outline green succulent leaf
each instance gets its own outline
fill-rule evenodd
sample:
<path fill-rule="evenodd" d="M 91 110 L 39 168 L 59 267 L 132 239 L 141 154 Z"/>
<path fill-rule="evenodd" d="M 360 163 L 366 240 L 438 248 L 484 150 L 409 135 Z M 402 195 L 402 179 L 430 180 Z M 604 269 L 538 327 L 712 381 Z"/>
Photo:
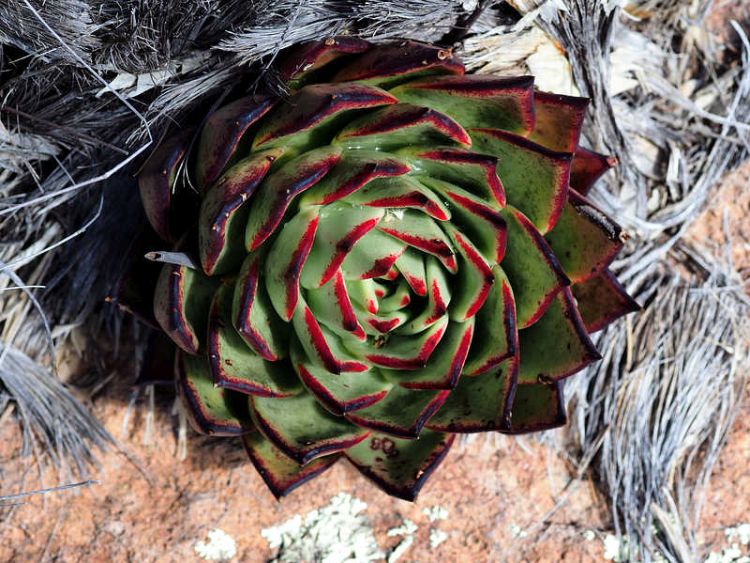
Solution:
<path fill-rule="evenodd" d="M 548 430 L 562 426 L 567 422 L 563 393 L 563 380 L 551 383 L 520 385 L 516 388 L 513 403 L 509 429 L 502 429 L 506 434 L 518 434 Z"/>
<path fill-rule="evenodd" d="M 592 362 L 601 358 L 588 335 L 569 288 L 564 288 L 553 300 L 541 318 L 534 325 L 519 332 L 519 342 L 521 361 L 519 372 L 519 383 L 538 383 L 556 381 L 582 369 Z"/>
<path fill-rule="evenodd" d="M 432 417 L 427 425 L 430 429 L 442 432 L 479 432 L 508 430 L 510 426 L 512 400 L 516 387 L 518 360 L 514 357 L 509 357 L 477 376 L 468 376 L 464 374 L 439 411 Z"/>
<path fill-rule="evenodd" d="M 368 439 L 348 450 L 345 455 L 360 472 L 390 494 L 408 501 L 415 500 L 426 480 L 443 460 L 452 445 L 455 436 L 424 430 L 418 440 L 404 440 L 384 434 L 373 433 Z"/>
<path fill-rule="evenodd" d="M 495 129 L 470 129 L 475 150 L 498 157 L 498 174 L 503 184 L 508 202 L 522 211 L 543 234 L 551 230 L 557 222 L 566 201 L 571 167 L 571 155 L 552 151 L 516 135 Z"/>
<path fill-rule="evenodd" d="M 611 271 L 605 269 L 582 283 L 575 284 L 571 289 L 577 303 L 577 307 L 587 331 L 592 333 L 602 329 L 617 319 L 627 314 L 640 310 L 640 305 L 631 297 L 627 293 Z"/>
<path fill-rule="evenodd" d="M 311 394 L 303 393 L 296 396 L 280 398 L 271 398 L 255 396 L 251 398 L 251 412 L 253 421 L 258 429 L 280 450 L 299 464 L 303 465 L 319 457 L 346 450 L 360 442 L 369 435 L 369 431 L 352 424 L 344 418 L 332 414 L 323 408 Z"/>
<path fill-rule="evenodd" d="M 499 77 L 488 75 L 474 75 L 472 76 L 444 76 L 425 78 L 408 82 L 395 88 L 391 92 L 399 101 L 427 107 L 449 115 L 465 128 L 485 128 L 500 129 L 520 134 L 530 133 L 535 123 L 534 105 L 533 76 L 515 77 Z"/>
<path fill-rule="evenodd" d="M 535 92 L 534 97 L 534 103 L 535 123 L 529 139 L 554 151 L 572 153 L 577 148 L 589 99 L 542 92 Z"/>
<path fill-rule="evenodd" d="M 317 458 L 304 465 L 298 463 L 283 453 L 258 431 L 254 431 L 243 435 L 243 442 L 246 451 L 254 466 L 274 496 L 278 499 L 288 494 L 294 489 L 328 469 L 339 459 L 339 455 L 334 454 Z"/>
<path fill-rule="evenodd" d="M 210 369 L 216 386 L 252 395 L 280 397 L 296 394 L 301 391 L 302 387 L 290 363 L 283 361 L 268 362 L 248 346 L 232 325 L 233 283 L 226 282 L 217 291 L 212 304 L 207 333 L 207 351 Z"/>
<path fill-rule="evenodd" d="M 184 265 L 164 264 L 155 287 L 153 305 L 154 315 L 160 327 L 175 343 L 180 348 L 189 354 L 197 354 L 203 347 L 210 301 L 217 287 L 217 282 L 201 273 Z"/>
<path fill-rule="evenodd" d="M 177 391 L 183 402 L 187 406 L 186 413 L 191 424 L 196 431 L 205 434 L 225 436 L 232 436 L 241 434 L 252 428 L 250 421 L 245 395 L 214 386 L 206 356 L 191 356 L 177 351 L 175 363 Z"/>

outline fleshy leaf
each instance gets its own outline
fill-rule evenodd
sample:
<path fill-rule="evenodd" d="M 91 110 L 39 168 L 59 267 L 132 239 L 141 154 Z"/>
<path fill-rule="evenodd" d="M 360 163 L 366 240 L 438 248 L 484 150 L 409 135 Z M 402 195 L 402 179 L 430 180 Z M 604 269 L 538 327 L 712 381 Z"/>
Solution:
<path fill-rule="evenodd" d="M 401 177 L 381 179 L 372 182 L 362 189 L 347 198 L 350 203 L 359 205 L 386 208 L 409 208 L 418 210 L 440 221 L 450 220 L 450 213 L 442 201 L 430 190 L 413 178 L 402 176 Z"/>
<path fill-rule="evenodd" d="M 317 320 L 322 323 L 333 332 L 347 338 L 355 337 L 363 341 L 366 337 L 365 332 L 359 323 L 349 295 L 347 290 L 346 283 L 340 270 L 336 270 L 332 280 L 319 288 L 307 290 L 306 294 L 308 303 Z"/>
<path fill-rule="evenodd" d="M 398 104 L 386 107 L 356 118 L 349 123 L 338 133 L 333 142 L 354 149 L 388 150 L 423 144 L 429 145 L 451 143 L 470 147 L 472 141 L 467 132 L 455 121 L 446 115 L 428 108 L 406 104 Z"/>
<path fill-rule="evenodd" d="M 261 119 L 275 104 L 275 99 L 263 96 L 244 97 L 222 107 L 209 116 L 204 125 L 202 130 L 195 161 L 195 169 L 196 183 L 199 190 L 206 191 L 221 176 L 222 172 L 239 153 L 238 148 L 240 143 L 246 136 L 250 137 L 249 129 Z"/>
<path fill-rule="evenodd" d="M 200 272 L 183 265 L 165 264 L 159 276 L 154 293 L 154 315 L 162 330 L 174 341 L 176 345 L 189 354 L 197 354 L 203 346 L 210 301 L 217 287 L 217 283 Z"/>
<path fill-rule="evenodd" d="M 379 299 L 376 292 L 376 282 L 370 278 L 359 280 L 345 280 L 347 292 L 353 303 L 357 303 L 360 307 L 373 314 L 377 314 L 379 309 Z"/>
<path fill-rule="evenodd" d="M 402 160 L 392 155 L 385 155 L 376 151 L 344 151 L 338 162 L 329 173 L 315 185 L 301 195 L 299 199 L 300 206 L 315 205 L 327 205 L 356 192 L 376 178 L 385 178 L 403 175 L 410 171 L 410 167 Z"/>
<path fill-rule="evenodd" d="M 301 284 L 306 288 L 318 288 L 325 284 L 339 271 L 339 267 L 358 240 L 375 227 L 384 214 L 384 210 L 380 209 L 354 206 L 338 202 L 322 207 L 319 216 L 320 220 L 313 246 L 301 275 Z"/>
<path fill-rule="evenodd" d="M 232 326 L 231 317 L 233 294 L 233 284 L 226 282 L 217 292 L 212 304 L 208 326 L 207 349 L 209 364 L 215 385 L 247 394 L 275 397 L 282 397 L 298 393 L 302 388 L 291 364 L 285 361 L 270 362 L 257 355 L 245 342 Z"/>
<path fill-rule="evenodd" d="M 303 150 L 309 148 L 326 144 L 347 112 L 371 108 L 396 103 L 396 99 L 384 90 L 363 84 L 350 83 L 348 84 L 317 84 L 304 87 L 275 109 L 268 119 L 264 120 L 253 142 L 253 150 L 257 150 L 281 146 Z"/>
<path fill-rule="evenodd" d="M 461 257 L 458 269 L 458 280 L 457 285 L 461 290 L 457 292 L 449 308 L 450 318 L 455 321 L 462 322 L 474 316 L 480 309 L 487 298 L 495 280 L 491 267 L 471 241 L 454 227 L 451 225 L 446 227 Z"/>
<path fill-rule="evenodd" d="M 145 214 L 152 228 L 164 241 L 175 241 L 182 233 L 181 219 L 192 215 L 187 208 L 193 203 L 191 191 L 176 186 L 177 170 L 185 157 L 192 131 L 188 130 L 168 139 L 153 152 L 143 167 L 138 178 L 140 196 Z"/>
<path fill-rule="evenodd" d="M 519 370 L 519 383 L 544 383 L 558 380 L 573 374 L 601 357 L 590 339 L 576 307 L 570 288 L 564 288 L 552 302 L 543 315 L 534 325 L 519 332 L 519 342 L 521 362 Z"/>
<path fill-rule="evenodd" d="M 242 242 L 250 208 L 245 204 L 264 178 L 275 160 L 283 154 L 283 150 L 277 149 L 256 153 L 240 161 L 225 173 L 205 194 L 201 204 L 198 229 L 200 258 L 204 271 L 209 275 L 223 274 L 232 270 L 245 254 L 245 249 Z"/>
<path fill-rule="evenodd" d="M 511 356 L 480 375 L 473 377 L 462 376 L 457 385 L 441 408 L 430 420 L 426 427 L 436 431 L 466 433 L 505 430 L 509 428 L 510 422 L 512 402 L 516 387 L 518 359 Z"/>
<path fill-rule="evenodd" d="M 378 312 L 383 313 L 389 313 L 395 311 L 401 310 L 408 306 L 411 302 L 411 297 L 408 284 L 405 279 L 401 279 L 395 289 L 389 294 L 379 300 L 379 305 Z"/>
<path fill-rule="evenodd" d="M 221 436 L 232 436 L 241 434 L 251 428 L 245 395 L 214 386 L 206 356 L 191 356 L 178 351 L 176 358 L 176 387 L 186 409 L 186 413 L 194 429 L 200 433 Z"/>
<path fill-rule="evenodd" d="M 281 79 L 285 81 L 293 88 L 298 88 L 308 82 L 324 67 L 348 55 L 363 53 L 371 48 L 371 44 L 361 39 L 343 36 L 339 36 L 308 42 L 289 48 L 280 55 L 280 60 L 277 66 Z"/>
<path fill-rule="evenodd" d="M 363 279 L 379 277 L 387 273 L 406 249 L 406 244 L 384 234 L 376 229 L 368 231 L 354 246 L 340 265 L 345 279 L 349 280 L 356 279 Z"/>
<path fill-rule="evenodd" d="M 583 197 L 571 191 L 571 196 L 562 213 L 554 229 L 545 237 L 568 277 L 574 283 L 581 282 L 595 275 L 609 265 L 623 247 L 623 240 L 621 228 L 605 214 Z"/>
<path fill-rule="evenodd" d="M 354 425 L 342 417 L 333 415 L 323 408 L 311 394 L 305 393 L 293 397 L 279 398 L 251 397 L 251 412 L 253 421 L 258 429 L 279 449 L 294 460 L 303 465 L 318 457 L 346 450 L 360 442 L 369 435 L 369 431 Z"/>
<path fill-rule="evenodd" d="M 299 282 L 301 274 L 314 240 L 319 220 L 317 207 L 303 209 L 282 227 L 271 247 L 265 260 L 265 285 L 272 303 L 277 313 L 283 320 L 289 322 L 296 308 L 300 293 Z"/>
<path fill-rule="evenodd" d="M 497 264 L 501 262 L 505 254 L 507 234 L 507 227 L 503 218 L 499 211 L 471 193 L 451 184 L 430 178 L 424 178 L 421 180 L 447 200 L 452 217 L 452 222 L 480 251 L 485 259 L 491 264 Z"/>
<path fill-rule="evenodd" d="M 553 298 L 562 288 L 570 283 L 548 244 L 530 221 L 519 211 L 509 206 L 502 211 L 508 227 L 507 248 L 506 255 L 502 263 L 502 267 L 511 283 L 515 298 L 518 328 L 525 328 L 536 322 L 542 315 Z"/>
<path fill-rule="evenodd" d="M 494 156 L 479 154 L 468 150 L 456 148 L 448 148 L 428 149 L 411 147 L 399 150 L 398 154 L 410 157 L 409 161 L 415 172 L 422 176 L 444 181 L 459 186 L 484 200 L 487 205 L 500 208 L 504 207 L 506 202 L 505 191 L 497 173 L 498 158 Z"/>
<path fill-rule="evenodd" d="M 471 129 L 470 133 L 474 143 L 474 149 L 498 157 L 498 174 L 503 184 L 508 202 L 522 211 L 536 226 L 543 234 L 552 229 L 557 221 L 567 199 L 572 158 L 570 154 L 554 152 L 517 135 L 494 129 Z"/>
<path fill-rule="evenodd" d="M 416 250 L 408 248 L 399 258 L 396 262 L 395 266 L 407 282 L 416 295 L 421 296 L 427 295 L 427 285 L 424 258 L 423 254 Z"/>
<path fill-rule="evenodd" d="M 640 305 L 631 297 L 627 293 L 611 271 L 606 269 L 584 282 L 572 286 L 571 290 L 577 302 L 577 306 L 587 331 L 591 333 L 600 330 L 618 318 L 630 313 L 640 310 Z"/>
<path fill-rule="evenodd" d="M 418 440 L 405 440 L 374 433 L 366 440 L 346 452 L 346 456 L 360 472 L 389 494 L 410 501 L 414 501 L 426 481 L 444 458 L 453 442 L 455 435 L 424 431 Z"/>
<path fill-rule="evenodd" d="M 426 275 L 428 291 L 428 300 L 424 311 L 420 314 L 410 320 L 398 330 L 398 334 L 407 335 L 415 334 L 422 331 L 431 326 L 447 313 L 449 305 L 451 301 L 451 294 L 449 286 L 449 281 L 446 273 L 437 260 L 433 257 L 427 257 L 426 262 Z"/>
<path fill-rule="evenodd" d="M 308 358 L 313 360 L 330 372 L 336 374 L 349 371 L 362 372 L 367 371 L 367 365 L 352 358 L 350 354 L 339 343 L 337 336 L 320 325 L 314 313 L 301 297 L 292 320 L 295 332 Z"/>
<path fill-rule="evenodd" d="M 443 337 L 424 368 L 408 371 L 385 371 L 386 376 L 408 389 L 453 389 L 458 382 L 471 344 L 474 330 L 474 318 L 461 323 L 450 322 Z"/>
<path fill-rule="evenodd" d="M 377 46 L 342 68 L 334 77 L 335 82 L 355 81 L 379 85 L 385 87 L 392 87 L 397 84 L 416 77 L 432 74 L 449 74 L 464 75 L 464 66 L 451 50 L 413 41 L 401 41 L 401 42 L 382 45 Z"/>
<path fill-rule="evenodd" d="M 567 96 L 544 92 L 536 92 L 534 96 L 535 126 L 528 138 L 533 141 L 553 151 L 572 153 L 577 149 L 586 110 L 589 102 L 587 98 Z"/>
<path fill-rule="evenodd" d="M 350 420 L 359 426 L 395 436 L 406 438 L 422 438 L 421 432 L 423 427 L 434 413 L 440 408 L 450 393 L 450 390 L 412 390 L 396 385 L 389 392 L 385 398 L 370 406 L 344 415 Z"/>
<path fill-rule="evenodd" d="M 288 337 L 285 329 L 277 316 L 266 290 L 266 283 L 260 283 L 261 273 L 261 268 L 264 262 L 264 252 L 254 252 L 247 256 L 241 267 L 236 283 L 233 299 L 232 314 L 233 326 L 246 343 L 265 360 L 273 362 L 287 356 Z"/>
<path fill-rule="evenodd" d="M 308 389 L 325 408 L 335 415 L 340 415 L 367 407 L 384 398 L 392 386 L 375 372 L 353 372 L 334 374 L 306 360 L 302 351 L 297 347 L 292 347 L 292 359 L 300 378 Z"/>
<path fill-rule="evenodd" d="M 243 435 L 242 439 L 247 453 L 254 466 L 277 500 L 286 495 L 296 488 L 330 468 L 341 457 L 336 454 L 320 457 L 302 466 L 284 454 L 258 431 L 254 431 Z"/>
<path fill-rule="evenodd" d="M 518 434 L 548 430 L 565 425 L 567 421 L 563 392 L 563 380 L 546 384 L 517 385 L 515 392 L 509 429 L 503 429 L 503 433 Z"/>
<path fill-rule="evenodd" d="M 245 246 L 251 251 L 257 249 L 279 226 L 289 206 L 297 195 L 319 182 L 340 159 L 340 151 L 330 146 L 310 151 L 288 162 L 269 176 L 259 187 L 252 201 L 245 234 Z"/>
<path fill-rule="evenodd" d="M 586 195 L 598 179 L 607 171 L 617 165 L 615 157 L 603 155 L 581 147 L 578 147 L 575 152 L 572 164 L 570 179 L 570 187 L 574 189 L 581 194 Z"/>
<path fill-rule="evenodd" d="M 455 273 L 457 270 L 457 266 L 454 249 L 449 239 L 434 219 L 420 212 L 408 209 L 401 211 L 393 211 L 387 214 L 378 225 L 377 229 L 417 249 L 435 256 L 439 259 L 448 270 Z"/>
<path fill-rule="evenodd" d="M 515 305 L 512 289 L 507 277 L 499 266 L 494 266 L 493 271 L 495 281 L 485 303 L 477 313 L 475 334 L 464 369 L 464 375 L 473 376 L 480 374 L 496 366 L 508 358 L 515 355 L 518 350 L 518 333 L 516 325 L 516 318 Z"/>
<path fill-rule="evenodd" d="M 500 77 L 489 75 L 466 75 L 423 78 L 403 84 L 390 91 L 399 101 L 427 107 L 449 115 L 465 128 L 485 128 L 500 129 L 522 134 L 530 132 L 534 126 L 534 80 L 532 76 L 510 77 Z"/>
<path fill-rule="evenodd" d="M 379 347 L 373 348 L 357 342 L 352 342 L 350 347 L 358 352 L 364 354 L 365 358 L 373 364 L 385 368 L 411 370 L 425 367 L 432 353 L 444 335 L 448 322 L 448 316 L 442 316 L 427 329 L 415 335 L 405 336 L 394 335 L 389 337 L 386 342 Z"/>

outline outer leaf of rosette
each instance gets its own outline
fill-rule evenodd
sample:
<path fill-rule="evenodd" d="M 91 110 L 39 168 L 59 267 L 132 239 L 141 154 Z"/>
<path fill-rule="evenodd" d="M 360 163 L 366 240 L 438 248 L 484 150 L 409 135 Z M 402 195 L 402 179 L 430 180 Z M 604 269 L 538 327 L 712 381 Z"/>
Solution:
<path fill-rule="evenodd" d="M 160 327 L 180 348 L 189 354 L 196 354 L 203 348 L 210 303 L 218 285 L 216 281 L 195 270 L 183 265 L 165 264 L 162 269 L 155 288 L 153 301 L 154 315 Z"/>
<path fill-rule="evenodd" d="M 333 332 L 345 338 L 356 338 L 360 340 L 365 340 L 366 334 L 357 317 L 344 279 L 340 269 L 338 269 L 331 280 L 319 288 L 309 289 L 306 293 L 308 304 L 316 320 L 324 325 Z M 371 299 L 377 299 L 374 295 Z"/>
<path fill-rule="evenodd" d="M 533 76 L 509 77 L 500 77 L 488 75 L 469 75 L 465 76 L 443 76 L 424 78 L 408 82 L 389 91 L 401 101 L 430 108 L 449 115 L 465 128 L 488 128 L 505 130 L 524 135 L 532 131 L 535 122 L 534 109 L 534 80 Z"/>
<path fill-rule="evenodd" d="M 592 333 L 602 329 L 615 320 L 627 314 L 640 310 L 640 306 L 625 290 L 611 271 L 605 269 L 586 281 L 572 286 L 571 290 L 577 302 L 577 307 L 587 331 Z"/>
<path fill-rule="evenodd" d="M 537 323 L 519 332 L 519 344 L 521 361 L 519 371 L 519 384 L 546 383 L 562 379 L 580 370 L 601 357 L 589 337 L 569 288 L 564 288 L 555 298 Z"/>
<path fill-rule="evenodd" d="M 365 408 L 383 399 L 391 388 L 392 384 L 383 379 L 376 371 L 372 370 L 365 372 L 349 372 L 338 374 L 332 374 L 325 369 L 309 361 L 306 357 L 303 350 L 298 345 L 292 347 L 291 355 L 293 363 L 301 380 L 307 388 L 324 407 L 332 413 L 340 416 L 346 413 Z"/>
<path fill-rule="evenodd" d="M 290 321 L 296 308 L 300 293 L 300 277 L 314 240 L 319 220 L 318 207 L 310 207 L 300 211 L 284 225 L 273 242 L 265 259 L 264 270 L 265 274 L 264 279 L 267 291 L 276 312 L 284 321 Z"/>
<path fill-rule="evenodd" d="M 353 149 L 392 150 L 415 145 L 437 145 L 454 143 L 466 147 L 471 146 L 472 141 L 467 132 L 452 118 L 435 110 L 406 103 L 401 103 L 373 111 L 352 120 L 338 133 L 332 142 Z"/>
<path fill-rule="evenodd" d="M 277 315 L 266 290 L 266 284 L 262 282 L 261 275 L 266 253 L 262 251 L 257 251 L 248 255 L 243 263 L 237 278 L 233 296 L 231 319 L 234 327 L 246 344 L 265 360 L 274 362 L 287 356 L 288 350 L 288 331 Z"/>
<path fill-rule="evenodd" d="M 206 192 L 201 205 L 198 232 L 201 263 L 205 272 L 209 275 L 223 274 L 235 268 L 245 254 L 243 240 L 250 208 L 247 202 L 268 172 L 273 162 L 283 154 L 283 149 L 273 149 L 254 154 L 238 162 L 230 169 Z"/>
<path fill-rule="evenodd" d="M 360 239 L 375 227 L 384 214 L 382 209 L 354 206 L 339 201 L 321 208 L 319 214 L 319 223 L 314 242 L 310 253 L 301 274 L 301 285 L 306 288 L 319 288 L 325 284 L 339 271 L 339 267 L 349 253 Z"/>
<path fill-rule="evenodd" d="M 516 388 L 518 361 L 517 357 L 509 357 L 489 370 L 475 377 L 462 376 L 457 385 L 438 412 L 430 420 L 427 427 L 435 431 L 465 433 L 506 430 L 510 425 L 512 403 Z"/>
<path fill-rule="evenodd" d="M 335 374 L 352 371 L 361 373 L 368 370 L 368 366 L 354 358 L 350 352 L 342 346 L 337 336 L 331 331 L 321 326 L 314 313 L 301 296 L 292 320 L 292 324 L 297 337 L 307 357 L 328 371 Z"/>
<path fill-rule="evenodd" d="M 306 392 L 296 396 L 280 398 L 251 397 L 251 415 L 256 427 L 281 451 L 298 463 L 303 465 L 316 458 L 345 450 L 359 443 L 369 435 L 369 431 L 354 425 L 343 417 L 335 416 L 322 407 L 312 395 Z"/>
<path fill-rule="evenodd" d="M 211 372 L 216 386 L 252 395 L 280 397 L 296 394 L 301 391 L 302 387 L 291 364 L 286 361 L 269 362 L 265 360 L 249 347 L 232 325 L 232 306 L 234 285 L 233 280 L 224 282 L 217 292 L 212 303 L 208 326 L 207 350 Z"/>
<path fill-rule="evenodd" d="M 428 256 L 425 260 L 427 291 L 428 300 L 424 311 L 411 319 L 396 331 L 401 335 L 412 335 L 423 331 L 445 316 L 448 310 L 452 297 L 448 276 L 444 269 L 434 257 Z"/>
<path fill-rule="evenodd" d="M 335 147 L 324 147 L 319 149 L 312 150 L 283 164 L 280 168 L 269 175 L 257 189 L 249 212 L 245 234 L 245 247 L 251 251 L 256 249 L 272 235 L 276 232 L 293 200 L 301 193 L 315 185 L 325 177 L 340 158 L 340 150 Z"/>
<path fill-rule="evenodd" d="M 410 389 L 454 389 L 459 380 L 472 342 L 475 325 L 474 319 L 471 318 L 461 323 L 449 322 L 445 335 L 433 353 L 424 368 L 404 371 L 383 370 L 386 376 L 394 381 L 398 381 L 401 386 Z"/>
<path fill-rule="evenodd" d="M 275 104 L 277 100 L 263 96 L 252 96 L 239 99 L 222 107 L 210 115 L 203 126 L 195 160 L 196 183 L 199 190 L 204 191 L 213 185 L 233 159 L 242 152 L 237 150 L 240 143 L 243 139 L 252 138 L 250 130 Z"/>
<path fill-rule="evenodd" d="M 408 501 L 414 501 L 425 483 L 447 454 L 455 438 L 454 435 L 423 431 L 418 440 L 406 440 L 373 433 L 367 440 L 348 450 L 345 455 L 360 472 L 383 490 L 389 494 Z"/>
<path fill-rule="evenodd" d="M 385 368 L 401 370 L 413 370 L 425 367 L 433 352 L 443 337 L 448 326 L 448 318 L 445 314 L 425 330 L 415 335 L 393 335 L 379 348 L 373 348 L 370 344 L 353 341 L 348 341 L 347 346 L 355 353 L 361 355 L 372 364 Z"/>
<path fill-rule="evenodd" d="M 515 356 L 518 351 L 518 332 L 516 324 L 516 313 L 512 287 L 506 275 L 500 266 L 496 266 L 492 269 L 495 280 L 486 301 L 476 315 L 475 333 L 463 371 L 463 376 L 476 376 L 493 368 L 509 358 Z"/>
<path fill-rule="evenodd" d="M 449 308 L 450 318 L 455 321 L 462 322 L 472 317 L 478 312 L 485 302 L 495 281 L 491 267 L 481 253 L 465 234 L 461 232 L 452 225 L 446 225 L 445 229 L 449 234 L 461 257 L 458 268 L 458 276 L 456 286 L 461 291 L 456 291 Z"/>
<path fill-rule="evenodd" d="M 414 390 L 395 385 L 384 398 L 372 405 L 344 415 L 356 425 L 394 436 L 410 439 L 419 437 L 423 427 L 443 404 L 451 392 L 450 390 Z"/>
<path fill-rule="evenodd" d="M 377 179 L 348 197 L 347 201 L 353 204 L 374 207 L 417 210 L 439 221 L 445 221 L 450 219 L 450 212 L 438 196 L 414 178 L 409 176 L 401 176 L 397 177 Z"/>
<path fill-rule="evenodd" d="M 507 248 L 505 257 L 501 265 L 509 280 L 514 293 L 518 328 L 525 328 L 535 323 L 542 315 L 554 297 L 570 282 L 548 244 L 529 219 L 516 209 L 510 206 L 502 210 L 508 229 Z"/>
<path fill-rule="evenodd" d="M 416 249 L 434 256 L 440 260 L 446 269 L 454 273 L 457 271 L 457 265 L 454 248 L 449 238 L 432 217 L 418 211 L 407 209 L 388 212 L 378 224 L 376 229 Z"/>
<path fill-rule="evenodd" d="M 280 146 L 302 150 L 329 143 L 331 135 L 341 126 L 342 118 L 348 120 L 352 118 L 347 112 L 372 108 L 397 103 L 396 99 L 387 92 L 376 87 L 357 83 L 335 84 L 326 83 L 305 86 L 276 108 L 262 124 L 254 139 L 252 147 L 254 151 Z"/>
<path fill-rule="evenodd" d="M 542 383 L 516 386 L 509 427 L 501 429 L 505 434 L 519 434 L 542 431 L 564 426 L 567 422 L 567 418 L 563 393 L 563 380 L 546 384 Z"/>
<path fill-rule="evenodd" d="M 356 81 L 390 88 L 407 80 L 431 74 L 443 74 L 464 75 L 464 66 L 451 50 L 413 41 L 402 41 L 377 46 L 356 58 L 340 69 L 332 80 L 336 82 Z"/>
<path fill-rule="evenodd" d="M 473 151 L 464 149 L 447 147 L 426 149 L 422 147 L 409 147 L 398 150 L 398 155 L 405 157 L 415 172 L 420 175 L 445 181 L 463 188 L 485 201 L 486 205 L 500 208 L 505 206 L 506 200 L 505 192 L 497 172 L 498 159 L 494 156 L 479 154 Z"/>
<path fill-rule="evenodd" d="M 480 251 L 489 264 L 499 264 L 505 255 L 507 239 L 507 226 L 499 210 L 490 203 L 457 186 L 447 182 L 428 177 L 420 177 L 420 181 L 440 195 L 447 203 L 451 213 L 451 223 L 457 227 L 461 233 L 467 236 Z"/>
<path fill-rule="evenodd" d="M 193 130 L 186 130 L 168 139 L 154 151 L 144 165 L 138 176 L 139 191 L 144 211 L 151 226 L 161 239 L 174 242 L 182 233 L 180 221 L 185 216 L 183 207 L 189 206 L 193 203 L 192 192 L 176 187 L 177 171 L 185 157 Z"/>
<path fill-rule="evenodd" d="M 315 185 L 301 195 L 299 199 L 300 206 L 317 205 L 327 205 L 355 193 L 371 181 L 378 178 L 384 178 L 404 175 L 410 171 L 409 166 L 401 159 L 395 156 L 376 151 L 344 151 L 340 159 L 331 171 Z"/>
<path fill-rule="evenodd" d="M 533 130 L 527 138 L 554 151 L 570 153 L 574 152 L 578 146 L 587 107 L 589 103 L 589 98 L 576 97 L 544 92 L 535 92 L 534 99 L 535 124 Z"/>
<path fill-rule="evenodd" d="M 214 386 L 207 358 L 203 356 L 191 356 L 178 351 L 175 360 L 176 384 L 178 393 L 181 398 L 190 422 L 195 430 L 204 434 L 230 436 L 242 434 L 252 428 L 247 407 L 247 399 L 245 395 Z"/>
<path fill-rule="evenodd" d="M 615 157 L 603 155 L 581 147 L 578 147 L 575 152 L 571 171 L 570 186 L 581 194 L 586 195 L 597 180 L 606 172 L 617 165 L 617 161 Z"/>
<path fill-rule="evenodd" d="M 288 494 L 294 489 L 317 476 L 328 469 L 341 457 L 335 454 L 318 458 L 302 466 L 283 453 L 258 431 L 254 431 L 243 435 L 242 439 L 245 449 L 252 463 L 274 496 L 278 499 Z"/>
<path fill-rule="evenodd" d="M 297 89 L 309 82 L 325 67 L 334 61 L 339 61 L 344 57 L 360 54 L 370 49 L 372 45 L 367 41 L 352 37 L 338 36 L 319 40 L 303 43 L 287 49 L 281 53 L 276 67 L 282 80 L 286 81 L 290 88 Z"/>
<path fill-rule="evenodd" d="M 571 190 L 569 199 L 554 229 L 547 234 L 545 238 L 554 252 L 567 276 L 574 283 L 584 281 L 606 268 L 614 259 L 623 247 L 623 234 L 620 226 L 586 199 Z"/>
<path fill-rule="evenodd" d="M 508 202 L 522 211 L 538 228 L 544 234 L 553 228 L 559 217 L 567 200 L 572 156 L 566 153 L 555 152 L 517 135 L 494 129 L 473 129 L 469 131 L 474 144 L 474 150 L 498 157 L 498 174 L 503 184 Z"/>

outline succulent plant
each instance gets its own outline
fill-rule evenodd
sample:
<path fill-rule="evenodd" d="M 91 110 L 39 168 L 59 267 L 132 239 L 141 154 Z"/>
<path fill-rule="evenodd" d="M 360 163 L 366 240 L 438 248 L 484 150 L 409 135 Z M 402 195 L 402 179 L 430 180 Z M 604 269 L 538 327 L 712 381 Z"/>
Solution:
<path fill-rule="evenodd" d="M 465 76 L 463 65 L 450 50 L 408 41 L 379 45 L 341 36 L 296 47 L 282 54 L 276 69 L 289 88 L 289 96 L 246 96 L 198 119 L 199 129 L 184 131 L 161 145 L 141 170 L 139 184 L 146 215 L 156 233 L 184 258 L 163 265 L 153 288 L 153 320 L 176 345 L 176 386 L 194 428 L 204 434 L 240 436 L 252 462 L 277 498 L 344 457 L 388 493 L 411 500 L 450 448 L 456 433 L 491 431 L 512 434 L 548 429 L 564 424 L 563 379 L 600 358 L 588 334 L 638 307 L 607 268 L 623 245 L 622 229 L 584 197 L 590 186 L 613 162 L 578 145 L 587 100 L 535 91 L 533 77 Z"/>

